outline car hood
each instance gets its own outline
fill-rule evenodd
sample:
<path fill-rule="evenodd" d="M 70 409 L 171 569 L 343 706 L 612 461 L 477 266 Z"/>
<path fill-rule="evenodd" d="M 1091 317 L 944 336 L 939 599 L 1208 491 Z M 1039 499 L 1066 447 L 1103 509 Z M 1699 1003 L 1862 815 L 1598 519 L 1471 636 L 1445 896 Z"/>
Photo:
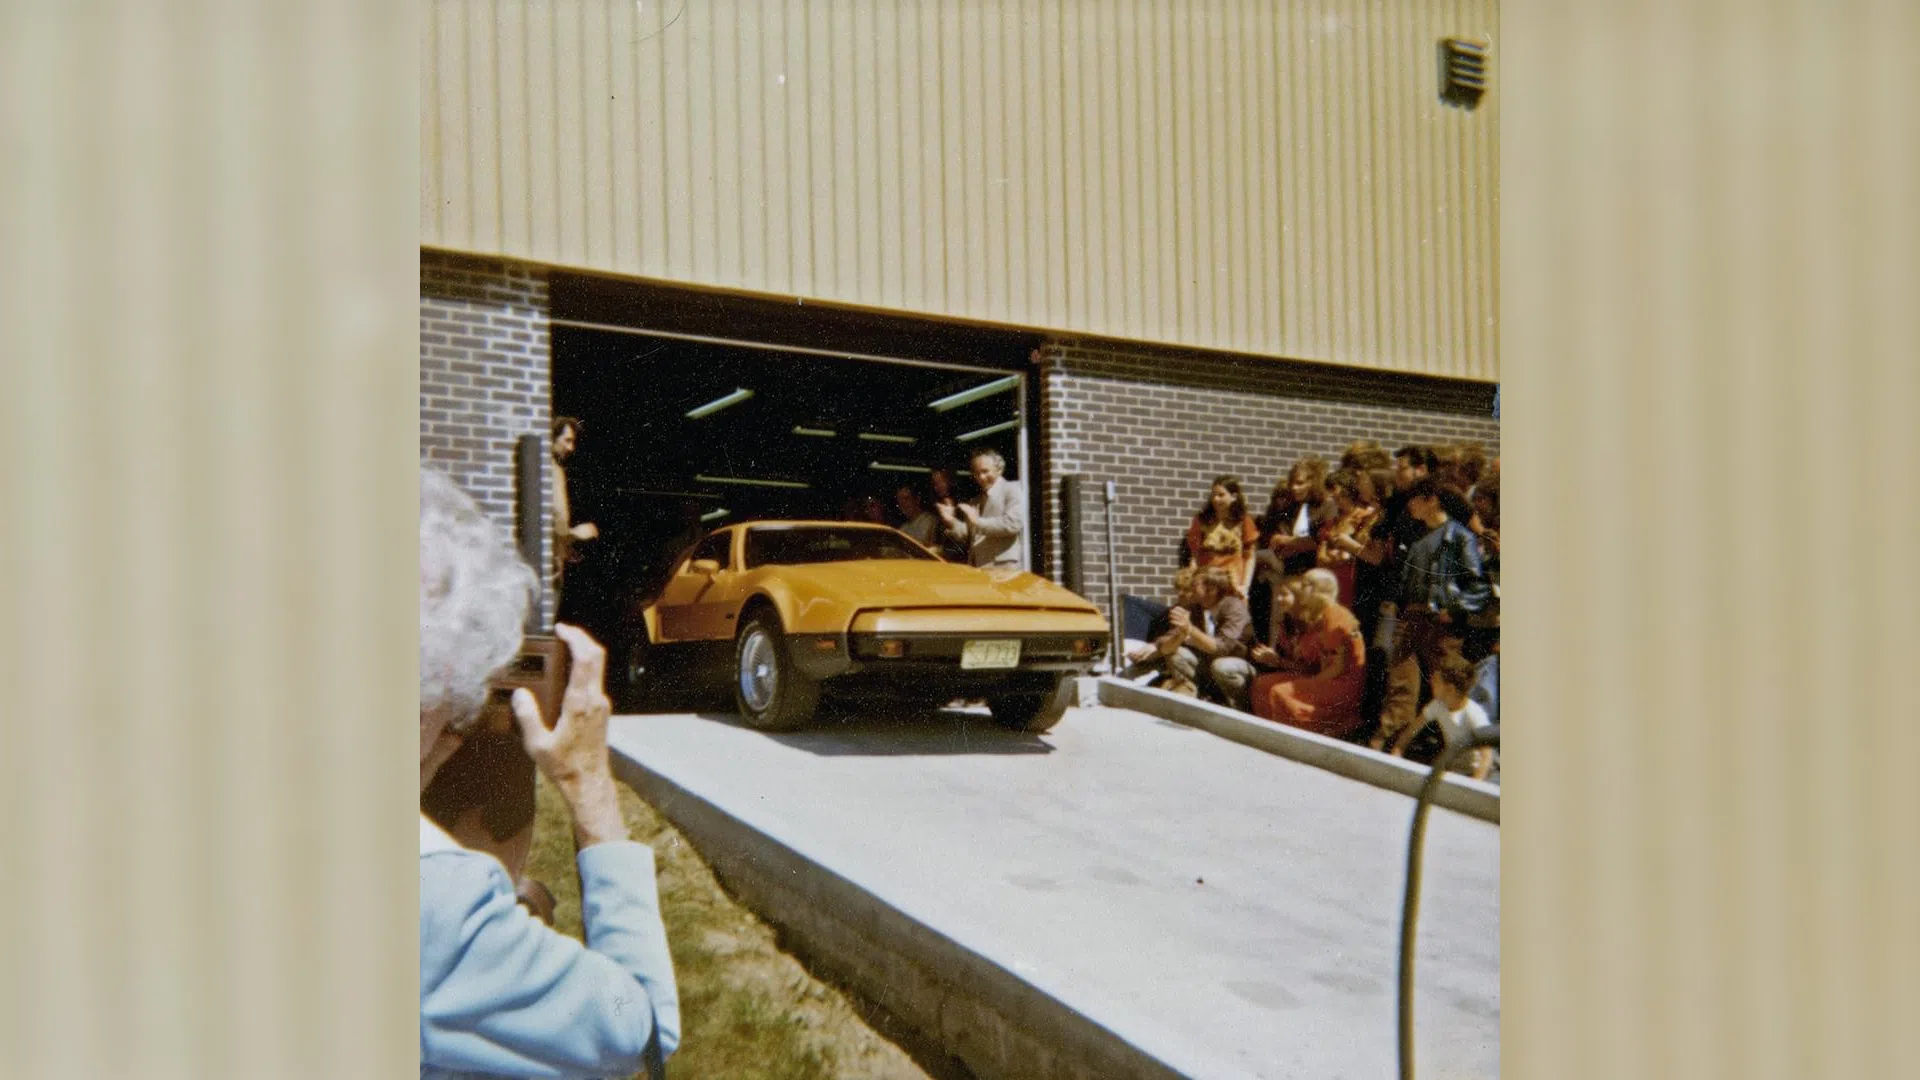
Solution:
<path fill-rule="evenodd" d="M 1090 602 L 1040 576 L 1025 571 L 987 570 L 950 563 L 912 560 L 869 560 L 765 568 L 764 572 L 802 588 L 843 599 L 859 607 L 1040 607 L 1084 611 L 1098 611 Z"/>

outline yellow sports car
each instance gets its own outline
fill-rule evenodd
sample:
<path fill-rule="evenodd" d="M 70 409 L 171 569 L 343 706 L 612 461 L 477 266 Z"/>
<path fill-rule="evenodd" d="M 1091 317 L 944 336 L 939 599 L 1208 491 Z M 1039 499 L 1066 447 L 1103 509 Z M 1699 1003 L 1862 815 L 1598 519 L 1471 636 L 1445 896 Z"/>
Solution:
<path fill-rule="evenodd" d="M 682 558 L 657 598 L 643 607 L 630 628 L 625 668 L 629 690 L 643 690 L 651 683 L 714 685 L 728 678 L 738 710 L 752 726 L 785 731 L 808 723 L 824 689 L 854 695 L 882 694 L 935 704 L 961 697 L 985 699 L 996 722 L 1015 730 L 1044 731 L 1055 725 L 1071 702 L 1074 676 L 1089 672 L 1108 644 L 1108 624 L 1090 602 L 1030 572 L 977 569 L 944 561 L 902 533 L 885 526 L 839 522 L 763 521 L 731 525 L 707 535 Z"/>

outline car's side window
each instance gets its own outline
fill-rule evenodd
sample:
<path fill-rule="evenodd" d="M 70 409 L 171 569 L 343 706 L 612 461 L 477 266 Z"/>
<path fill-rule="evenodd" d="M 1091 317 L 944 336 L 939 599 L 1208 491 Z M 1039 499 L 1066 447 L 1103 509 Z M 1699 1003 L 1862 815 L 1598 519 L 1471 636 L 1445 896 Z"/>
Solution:
<path fill-rule="evenodd" d="M 706 537 L 695 549 L 690 560 L 710 559 L 717 562 L 722 570 L 728 569 L 730 564 L 731 533 L 722 532 Z"/>

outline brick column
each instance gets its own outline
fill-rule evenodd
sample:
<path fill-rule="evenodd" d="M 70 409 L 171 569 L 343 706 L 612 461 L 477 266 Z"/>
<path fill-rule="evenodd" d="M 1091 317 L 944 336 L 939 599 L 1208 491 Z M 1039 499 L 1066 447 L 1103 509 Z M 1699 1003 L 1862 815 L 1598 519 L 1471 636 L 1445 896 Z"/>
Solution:
<path fill-rule="evenodd" d="M 421 251 L 420 400 L 420 461 L 445 470 L 477 500 L 483 511 L 511 532 L 514 527 L 514 451 L 519 436 L 535 432 L 545 446 L 550 420 L 551 361 L 548 286 L 545 270 L 505 261 Z M 537 570 L 542 581 L 541 626 L 551 627 L 554 599 L 546 585 L 551 556 L 548 539 L 551 529 L 551 466 L 544 453 L 541 458 L 542 555 Z"/>

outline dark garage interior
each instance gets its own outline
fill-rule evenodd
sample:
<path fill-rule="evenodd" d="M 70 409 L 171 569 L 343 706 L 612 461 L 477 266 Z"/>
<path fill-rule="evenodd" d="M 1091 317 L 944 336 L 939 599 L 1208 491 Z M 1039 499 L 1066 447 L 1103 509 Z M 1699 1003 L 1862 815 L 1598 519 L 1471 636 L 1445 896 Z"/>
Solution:
<path fill-rule="evenodd" d="M 751 519 L 845 519 L 859 516 L 863 500 L 876 497 L 891 517 L 894 489 L 906 482 L 924 490 L 930 469 L 950 469 L 962 498 L 973 494 L 966 458 L 977 448 L 992 447 L 1008 459 L 1007 476 L 1022 478 L 1022 428 L 1027 412 L 1024 341 L 1010 334 L 983 340 L 964 329 L 954 336 L 918 327 L 921 352 L 948 353 L 938 361 L 891 351 L 882 359 L 864 349 L 915 344 L 869 319 L 842 319 L 816 308 L 806 313 L 814 341 L 796 346 L 761 345 L 762 337 L 722 339 L 714 330 L 775 331 L 791 343 L 795 327 L 755 321 L 752 301 L 727 300 L 730 308 L 680 302 L 669 307 L 680 319 L 648 318 L 646 328 L 600 322 L 560 316 L 565 289 L 557 282 L 551 342 L 553 413 L 582 421 L 580 446 L 568 469 L 574 519 L 598 524 L 602 536 L 569 575 L 563 601 L 567 617 L 593 627 L 657 591 L 678 555 L 708 528 Z M 971 367 L 951 358 L 963 348 L 990 362 Z M 635 289 L 611 294 L 631 303 Z M 605 300 L 587 307 L 605 316 Z"/>

